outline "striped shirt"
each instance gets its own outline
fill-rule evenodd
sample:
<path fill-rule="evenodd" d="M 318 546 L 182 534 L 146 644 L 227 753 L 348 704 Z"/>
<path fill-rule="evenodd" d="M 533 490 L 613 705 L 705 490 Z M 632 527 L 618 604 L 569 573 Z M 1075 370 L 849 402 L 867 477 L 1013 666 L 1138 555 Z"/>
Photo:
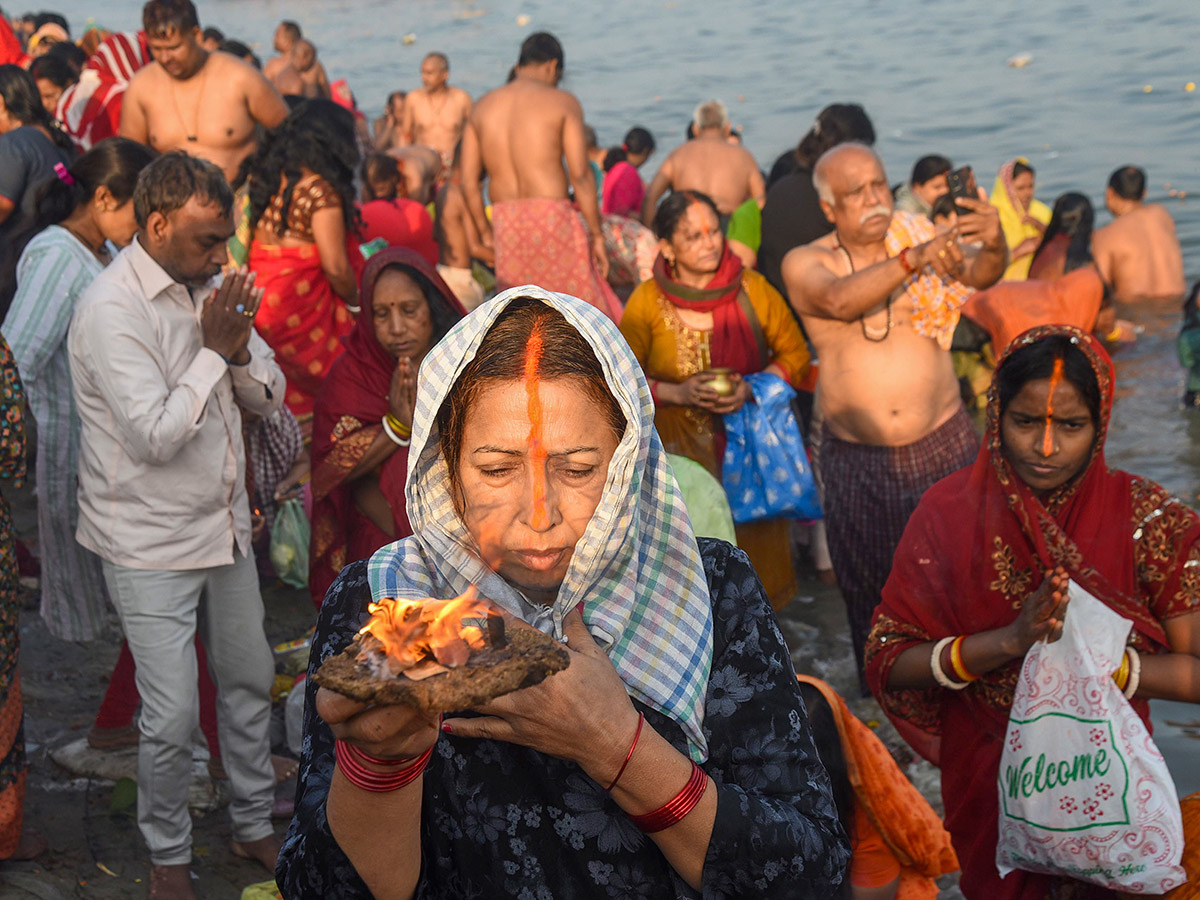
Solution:
<path fill-rule="evenodd" d="M 103 267 L 91 252 L 64 228 L 52 225 L 30 240 L 18 262 L 16 295 L 0 329 L 8 340 L 26 389 L 30 409 L 38 427 L 36 470 L 39 538 L 41 561 L 41 612 L 51 633 L 64 640 L 92 640 L 100 636 L 105 617 L 106 596 L 99 558 L 79 545 L 74 537 L 78 519 L 77 482 L 80 424 L 73 398 L 67 348 L 67 331 L 77 300 Z"/>

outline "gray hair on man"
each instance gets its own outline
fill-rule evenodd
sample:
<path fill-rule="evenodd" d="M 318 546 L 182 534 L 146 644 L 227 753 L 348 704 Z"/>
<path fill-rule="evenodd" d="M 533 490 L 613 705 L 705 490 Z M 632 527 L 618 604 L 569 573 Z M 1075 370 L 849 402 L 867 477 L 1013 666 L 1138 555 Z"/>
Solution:
<path fill-rule="evenodd" d="M 719 100 L 713 99 L 700 104 L 696 108 L 693 115 L 693 123 L 696 132 L 711 129 L 722 129 L 728 126 L 730 122 L 727 107 Z"/>
<path fill-rule="evenodd" d="M 829 167 L 835 164 L 837 155 L 845 151 L 864 152 L 870 155 L 883 166 L 882 160 L 872 147 L 862 143 L 852 141 L 839 144 L 829 149 L 818 158 L 813 168 L 812 179 L 813 186 L 820 200 L 833 205 L 834 201 L 833 191 L 829 179 Z"/>

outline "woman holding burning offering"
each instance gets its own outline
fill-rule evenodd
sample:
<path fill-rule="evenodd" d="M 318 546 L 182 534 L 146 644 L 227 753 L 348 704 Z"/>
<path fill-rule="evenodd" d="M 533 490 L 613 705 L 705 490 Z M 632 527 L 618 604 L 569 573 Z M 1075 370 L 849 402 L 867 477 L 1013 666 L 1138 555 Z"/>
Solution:
<path fill-rule="evenodd" d="M 405 510 L 404 490 L 416 392 L 416 374 L 426 354 L 466 312 L 433 267 L 421 255 L 409 249 L 394 246 L 372 256 L 363 273 L 360 290 L 362 309 L 340 355 L 322 384 L 314 406 L 313 441 L 313 511 L 309 585 L 314 604 L 319 608 L 330 585 L 347 562 L 366 558 L 382 546 L 412 533 Z"/>
<path fill-rule="evenodd" d="M 1113 678 L 1146 721 L 1153 697 L 1200 703 L 1200 517 L 1156 483 L 1106 467 L 1103 449 L 1113 401 L 1113 365 L 1096 338 L 1075 327 L 1059 325 L 1035 328 L 1014 339 L 999 362 L 989 395 L 986 435 L 976 463 L 939 482 L 926 493 L 904 532 L 866 648 L 866 677 L 882 706 L 914 749 L 941 766 L 947 826 L 962 865 L 961 887 L 966 896 L 995 898 L 1114 897 L 1111 891 L 1019 870 L 1001 879 L 996 866 L 999 808 L 997 777 L 1022 660 L 1035 642 L 1061 637 L 1068 606 L 1068 578 L 1133 623 L 1123 661 Z"/>
<path fill-rule="evenodd" d="M 344 570 L 324 600 L 309 672 L 346 647 L 372 611 L 396 606 L 377 601 L 456 597 L 473 587 L 504 614 L 509 636 L 560 639 L 570 665 L 537 684 L 441 719 L 433 709 L 361 704 L 308 682 L 305 749 L 296 811 L 276 873 L 286 898 L 601 897 L 827 897 L 835 893 L 849 855 L 812 739 L 786 648 L 760 583 L 744 554 L 724 542 L 695 539 L 653 425 L 654 404 L 638 363 L 612 323 L 587 303 L 529 286 L 507 291 L 463 320 L 424 360 L 418 390 L 406 493 L 413 535 Z M 473 647 L 480 628 L 462 628 L 462 640 Z M 420 685 L 456 675 L 434 673 Z"/>

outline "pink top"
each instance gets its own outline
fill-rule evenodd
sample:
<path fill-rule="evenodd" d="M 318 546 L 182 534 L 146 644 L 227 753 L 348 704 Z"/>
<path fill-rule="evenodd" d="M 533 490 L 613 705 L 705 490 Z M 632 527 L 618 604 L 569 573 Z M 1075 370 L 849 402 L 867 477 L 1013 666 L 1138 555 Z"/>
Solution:
<path fill-rule="evenodd" d="M 439 260 L 439 250 L 433 234 L 433 222 L 427 209 L 418 202 L 407 198 L 396 198 L 392 200 L 374 200 L 358 206 L 364 224 L 360 232 L 363 243 L 381 237 L 391 246 L 401 246 L 414 250 L 435 266 Z"/>
<path fill-rule="evenodd" d="M 602 197 L 602 214 L 635 217 L 640 216 L 645 191 L 645 187 L 636 168 L 625 160 L 615 164 L 606 174 L 604 178 Z"/>

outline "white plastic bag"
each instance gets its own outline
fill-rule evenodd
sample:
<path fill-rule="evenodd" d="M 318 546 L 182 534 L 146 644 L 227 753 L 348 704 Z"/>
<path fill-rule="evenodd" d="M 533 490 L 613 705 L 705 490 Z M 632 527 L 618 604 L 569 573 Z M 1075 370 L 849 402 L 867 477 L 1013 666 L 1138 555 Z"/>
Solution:
<path fill-rule="evenodd" d="M 1014 869 L 1064 876 L 1135 894 L 1159 894 L 1187 880 L 1180 863 L 1184 840 L 1179 801 L 1165 762 L 1141 720 L 1111 678 L 1122 657 L 1132 623 L 1072 582 L 1062 638 L 1055 643 L 1035 643 L 1026 656 L 1015 693 L 999 771 L 1000 819 L 996 863 L 1002 877 Z"/>

